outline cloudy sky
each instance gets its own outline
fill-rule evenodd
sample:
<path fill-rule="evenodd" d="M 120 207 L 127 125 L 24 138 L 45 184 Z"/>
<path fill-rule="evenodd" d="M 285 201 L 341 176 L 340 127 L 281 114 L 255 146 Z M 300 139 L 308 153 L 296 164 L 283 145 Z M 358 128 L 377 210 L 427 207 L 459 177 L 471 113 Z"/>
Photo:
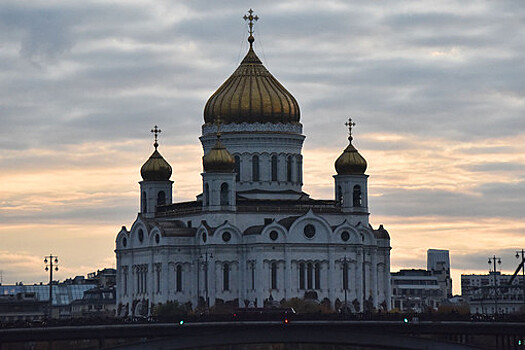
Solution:
<path fill-rule="evenodd" d="M 369 162 L 371 222 L 375 226 L 383 223 L 392 237 L 392 269 L 425 267 L 427 248 L 450 249 L 455 292 L 459 293 L 459 274 L 487 272 L 487 256 L 501 256 L 503 270 L 510 273 L 516 267 L 515 250 L 525 248 L 525 19 L 525 10 L 521 2 L 491 1 L 394 1 L 386 2 L 338 1 L 176 1 L 126 0 L 104 1 L 2 0 L 0 9 L 0 266 L 4 283 L 46 281 L 42 260 L 47 253 L 59 254 L 61 269 L 56 276 L 61 279 L 115 265 L 113 240 L 122 225 L 130 226 L 138 212 L 140 167 L 152 151 L 150 129 L 155 123 L 161 127 L 161 152 L 174 168 L 175 200 L 191 200 L 199 192 L 202 150 L 198 140 L 206 100 L 235 69 L 247 50 L 247 27 L 242 18 L 250 5 L 261 18 L 255 28 L 255 50 L 266 66 L 299 101 L 306 138 L 304 150 L 305 190 L 315 198 L 332 198 L 334 161 L 347 144 L 344 122 L 350 115 L 356 121 L 355 144 Z"/>

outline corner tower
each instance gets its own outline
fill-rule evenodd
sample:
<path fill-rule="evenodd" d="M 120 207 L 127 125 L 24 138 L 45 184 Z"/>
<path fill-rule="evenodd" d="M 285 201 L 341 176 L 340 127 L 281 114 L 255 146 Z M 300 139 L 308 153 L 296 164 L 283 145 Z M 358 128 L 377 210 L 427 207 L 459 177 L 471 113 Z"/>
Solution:
<path fill-rule="evenodd" d="M 143 181 L 139 181 L 141 193 L 141 203 L 140 210 L 143 215 L 147 217 L 154 217 L 157 206 L 171 204 L 172 202 L 172 187 L 173 181 L 170 180 L 172 169 L 169 163 L 163 157 L 158 150 L 158 134 L 162 131 L 155 125 L 151 132 L 154 133 L 154 146 L 155 150 L 141 168 L 141 174 Z"/>
<path fill-rule="evenodd" d="M 335 196 L 336 204 L 341 207 L 344 212 L 358 213 L 363 214 L 368 214 L 368 205 L 367 182 L 368 177 L 365 173 L 367 167 L 367 163 L 365 159 L 352 144 L 352 129 L 355 125 L 351 118 L 344 124 L 348 127 L 349 133 L 348 139 L 350 143 L 335 162 L 335 168 L 338 175 L 334 175 L 335 183 Z"/>
<path fill-rule="evenodd" d="M 253 24 L 260 18 L 251 11 L 243 18 L 249 22 L 249 50 L 237 69 L 217 90 L 209 99 L 205 105 L 201 141 L 206 155 L 214 145 L 217 131 L 216 120 L 220 118 L 222 125 L 222 142 L 234 157 L 237 191 L 240 196 L 249 199 L 298 199 L 306 195 L 302 191 L 302 147 L 305 137 L 302 133 L 299 105 L 293 96 L 264 66 L 254 50 Z"/>

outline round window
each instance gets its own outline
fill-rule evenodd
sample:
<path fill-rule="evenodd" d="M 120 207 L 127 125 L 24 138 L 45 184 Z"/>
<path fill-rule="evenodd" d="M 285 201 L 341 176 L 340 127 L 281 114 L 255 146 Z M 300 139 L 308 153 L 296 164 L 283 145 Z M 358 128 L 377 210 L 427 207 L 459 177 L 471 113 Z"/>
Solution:
<path fill-rule="evenodd" d="M 127 240 L 125 237 L 122 239 L 122 243 L 123 247 L 126 247 L 127 245 Z"/>
<path fill-rule="evenodd" d="M 231 237 L 231 236 L 230 232 L 227 231 L 223 233 L 222 236 L 223 241 L 226 242 L 230 241 Z"/>
<path fill-rule="evenodd" d="M 315 233 L 315 227 L 313 225 L 309 224 L 304 227 L 304 235 L 308 238 L 310 239 L 314 237 Z"/>
<path fill-rule="evenodd" d="M 341 239 L 346 242 L 347 241 L 349 240 L 350 236 L 349 232 L 347 231 L 343 231 L 341 234 Z"/>
<path fill-rule="evenodd" d="M 276 231 L 271 231 L 269 235 L 270 239 L 274 241 L 278 239 L 278 232 Z"/>
<path fill-rule="evenodd" d="M 158 234 L 156 234 L 155 239 L 156 243 L 159 244 L 160 240 L 160 235 Z"/>
<path fill-rule="evenodd" d="M 202 235 L 202 241 L 205 242 L 207 241 L 207 236 L 205 232 L 203 232 Z"/>
<path fill-rule="evenodd" d="M 140 242 L 143 242 L 144 238 L 144 233 L 142 229 L 141 228 L 138 232 L 138 238 Z"/>

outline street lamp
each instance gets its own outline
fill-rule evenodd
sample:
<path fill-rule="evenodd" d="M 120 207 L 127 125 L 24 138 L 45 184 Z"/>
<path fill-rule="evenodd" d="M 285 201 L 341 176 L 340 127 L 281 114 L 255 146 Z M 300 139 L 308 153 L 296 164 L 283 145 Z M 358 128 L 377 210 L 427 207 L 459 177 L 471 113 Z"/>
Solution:
<path fill-rule="evenodd" d="M 208 252 L 206 251 L 203 257 L 202 254 L 200 258 L 202 260 L 204 272 L 205 272 L 205 295 L 206 311 L 208 314 L 209 310 L 209 306 L 208 277 L 208 258 L 213 258 L 213 255 L 211 254 L 208 255 Z"/>
<path fill-rule="evenodd" d="M 53 256 L 51 253 L 49 256 L 45 256 L 44 261 L 45 267 L 45 271 L 49 271 L 50 276 L 49 279 L 49 302 L 48 317 L 51 318 L 52 312 L 52 293 L 53 273 L 53 269 L 58 272 L 58 265 L 59 261 L 58 260 L 58 256 Z"/>
<path fill-rule="evenodd" d="M 498 314 L 497 295 L 497 281 L 496 277 L 497 273 L 497 269 L 496 262 L 500 265 L 501 265 L 501 258 L 497 257 L 495 255 L 491 258 L 489 257 L 488 263 L 489 265 L 493 265 L 493 269 L 494 283 L 494 298 L 495 308 L 495 312 L 496 316 Z M 489 268 L 489 273 L 491 272 Z"/>
<path fill-rule="evenodd" d="M 347 301 L 348 281 L 348 260 L 346 256 L 341 260 L 342 264 L 341 268 L 343 273 L 343 285 L 345 301 L 343 312 L 346 316 L 346 312 L 348 307 Z"/>
<path fill-rule="evenodd" d="M 525 253 L 524 249 L 521 249 L 521 252 L 519 251 L 516 252 L 516 258 L 519 259 L 520 257 L 520 252 L 521 254 L 521 260 L 522 278 L 523 297 L 523 302 L 525 305 Z"/>

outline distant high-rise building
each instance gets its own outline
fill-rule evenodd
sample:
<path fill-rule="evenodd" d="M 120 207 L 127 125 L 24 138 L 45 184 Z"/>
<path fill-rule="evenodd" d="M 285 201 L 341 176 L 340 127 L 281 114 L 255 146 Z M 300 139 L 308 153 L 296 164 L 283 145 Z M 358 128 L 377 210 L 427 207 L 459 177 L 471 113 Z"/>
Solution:
<path fill-rule="evenodd" d="M 431 272 L 432 275 L 437 277 L 440 287 L 443 292 L 444 298 L 448 298 L 452 297 L 452 281 L 450 271 L 450 263 L 449 252 L 448 250 L 432 249 L 427 249 L 427 270 Z"/>

